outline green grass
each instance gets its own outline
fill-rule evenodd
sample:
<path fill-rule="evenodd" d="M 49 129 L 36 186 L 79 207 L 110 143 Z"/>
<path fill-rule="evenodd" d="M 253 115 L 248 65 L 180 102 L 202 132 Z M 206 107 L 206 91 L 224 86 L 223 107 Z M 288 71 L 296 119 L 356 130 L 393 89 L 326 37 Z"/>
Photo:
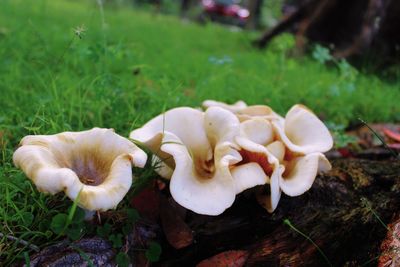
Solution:
<path fill-rule="evenodd" d="M 50 220 L 55 215 L 66 210 L 72 204 L 61 196 L 49 197 L 37 192 L 23 174 L 12 165 L 12 154 L 22 137 L 29 134 L 50 134 L 68 130 L 78 131 L 96 126 L 114 128 L 118 133 L 127 136 L 129 131 L 166 109 L 177 106 L 199 106 L 204 99 L 214 99 L 231 102 L 242 99 L 251 104 L 267 104 L 283 115 L 294 103 L 304 103 L 326 120 L 344 125 L 360 117 L 367 121 L 400 121 L 400 82 L 387 84 L 372 76 L 366 76 L 348 68 L 326 67 L 311 57 L 291 58 L 287 53 L 293 46 L 293 38 L 288 35 L 278 38 L 264 51 L 255 50 L 250 44 L 253 33 L 235 32 L 219 26 L 211 25 L 201 26 L 189 23 L 183 23 L 176 18 L 140 12 L 128 9 L 106 9 L 103 17 L 96 2 L 34 0 L 1 0 L 0 5 L 0 219 L 0 232 L 4 235 L 10 235 L 43 247 L 55 237 L 49 229 Z M 33 253 L 29 248 L 0 236 L 0 262 L 7 264 L 24 258 L 24 252 Z M 83 24 L 87 30 L 81 38 L 76 36 L 73 29 Z"/>

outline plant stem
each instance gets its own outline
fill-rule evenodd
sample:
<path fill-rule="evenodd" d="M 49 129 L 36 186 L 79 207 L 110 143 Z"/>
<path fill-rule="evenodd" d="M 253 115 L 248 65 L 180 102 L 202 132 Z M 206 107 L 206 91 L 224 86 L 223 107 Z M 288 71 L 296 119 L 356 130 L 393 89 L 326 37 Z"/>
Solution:
<path fill-rule="evenodd" d="M 8 240 L 14 241 L 25 246 L 29 246 L 28 247 L 36 252 L 38 252 L 40 251 L 39 247 L 33 244 L 31 244 L 27 241 L 21 239 L 13 236 L 11 235 L 6 235 L 2 233 L 0 233 L 0 238 L 6 237 L 5 238 L 9 239 Z"/>

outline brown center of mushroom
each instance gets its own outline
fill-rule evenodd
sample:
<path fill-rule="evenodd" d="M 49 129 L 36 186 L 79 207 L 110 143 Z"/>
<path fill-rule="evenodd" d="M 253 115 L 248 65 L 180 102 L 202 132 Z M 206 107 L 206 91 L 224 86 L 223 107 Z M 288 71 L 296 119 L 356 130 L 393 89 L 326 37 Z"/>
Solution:
<path fill-rule="evenodd" d="M 101 158 L 98 154 L 93 153 L 92 155 L 86 157 L 84 156 L 79 157 L 74 160 L 71 168 L 77 175 L 79 179 L 83 184 L 95 186 L 99 185 L 104 182 L 108 175 L 110 170 L 111 164 L 110 160 L 105 159 Z"/>
<path fill-rule="evenodd" d="M 245 163 L 255 162 L 259 164 L 262 168 L 266 175 L 270 177 L 272 174 L 273 170 L 273 166 L 269 163 L 266 155 L 262 153 L 253 152 L 241 149 L 239 152 L 240 153 L 242 157 L 242 161 L 239 162 L 238 165 L 247 164 Z"/>
<path fill-rule="evenodd" d="M 206 161 L 203 160 L 199 158 L 195 159 L 195 173 L 196 173 L 198 177 L 205 179 L 210 179 L 214 176 L 215 170 L 214 159 L 213 159 Z"/>

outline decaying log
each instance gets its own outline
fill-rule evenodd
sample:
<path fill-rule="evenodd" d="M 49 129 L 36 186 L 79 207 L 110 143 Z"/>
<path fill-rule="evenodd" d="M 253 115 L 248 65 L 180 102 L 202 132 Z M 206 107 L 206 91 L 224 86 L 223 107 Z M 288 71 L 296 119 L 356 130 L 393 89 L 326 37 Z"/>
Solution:
<path fill-rule="evenodd" d="M 378 161 L 351 159 L 338 159 L 332 161 L 333 167 L 332 171 L 317 178 L 312 188 L 301 197 L 282 197 L 279 206 L 273 214 L 269 214 L 259 206 L 251 194 L 245 193 L 240 195 L 233 206 L 220 216 L 212 217 L 188 213 L 186 221 L 195 233 L 195 240 L 194 244 L 182 250 L 178 251 L 163 244 L 164 250 L 160 264 L 162 266 L 192 266 L 221 252 L 235 250 L 246 251 L 250 253 L 244 266 L 330 266 L 359 266 L 365 263 L 375 267 L 380 254 L 380 244 L 387 232 L 385 222 L 390 222 L 394 213 L 399 212 L 400 196 L 400 160 Z M 291 227 L 283 222 L 289 220 Z"/>

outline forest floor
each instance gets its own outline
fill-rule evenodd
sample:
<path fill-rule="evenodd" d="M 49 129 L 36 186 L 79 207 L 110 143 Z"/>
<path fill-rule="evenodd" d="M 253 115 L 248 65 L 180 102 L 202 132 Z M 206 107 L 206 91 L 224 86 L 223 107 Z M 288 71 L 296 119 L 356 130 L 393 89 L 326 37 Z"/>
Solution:
<path fill-rule="evenodd" d="M 29 263 L 29 257 L 38 249 L 65 238 L 48 227 L 56 215 L 67 213 L 73 203 L 62 196 L 49 196 L 39 193 L 20 170 L 16 169 L 12 162 L 12 155 L 22 137 L 31 134 L 52 134 L 64 131 L 76 131 L 98 127 L 114 128 L 120 135 L 127 136 L 131 130 L 140 126 L 149 119 L 167 109 L 178 106 L 200 106 L 203 100 L 212 99 L 228 102 L 243 100 L 250 104 L 267 104 L 282 115 L 294 104 L 301 103 L 309 107 L 331 127 L 340 131 L 360 118 L 368 122 L 398 122 L 400 118 L 400 76 L 388 82 L 354 69 L 345 61 L 336 61 L 331 59 L 326 49 L 317 46 L 310 56 L 293 57 L 289 54 L 295 45 L 292 36 L 284 35 L 274 40 L 266 50 L 260 51 L 251 46 L 251 42 L 255 37 L 254 33 L 233 30 L 213 24 L 199 25 L 170 16 L 142 12 L 128 8 L 119 9 L 100 6 L 93 1 L 3 0 L 0 4 L 0 231 L 0 262 L 5 265 L 22 260 Z M 120 235 L 109 233 L 117 247 Z M 99 230 L 85 229 L 79 236 Z M 153 246 L 151 253 L 157 254 L 157 246 Z"/>

